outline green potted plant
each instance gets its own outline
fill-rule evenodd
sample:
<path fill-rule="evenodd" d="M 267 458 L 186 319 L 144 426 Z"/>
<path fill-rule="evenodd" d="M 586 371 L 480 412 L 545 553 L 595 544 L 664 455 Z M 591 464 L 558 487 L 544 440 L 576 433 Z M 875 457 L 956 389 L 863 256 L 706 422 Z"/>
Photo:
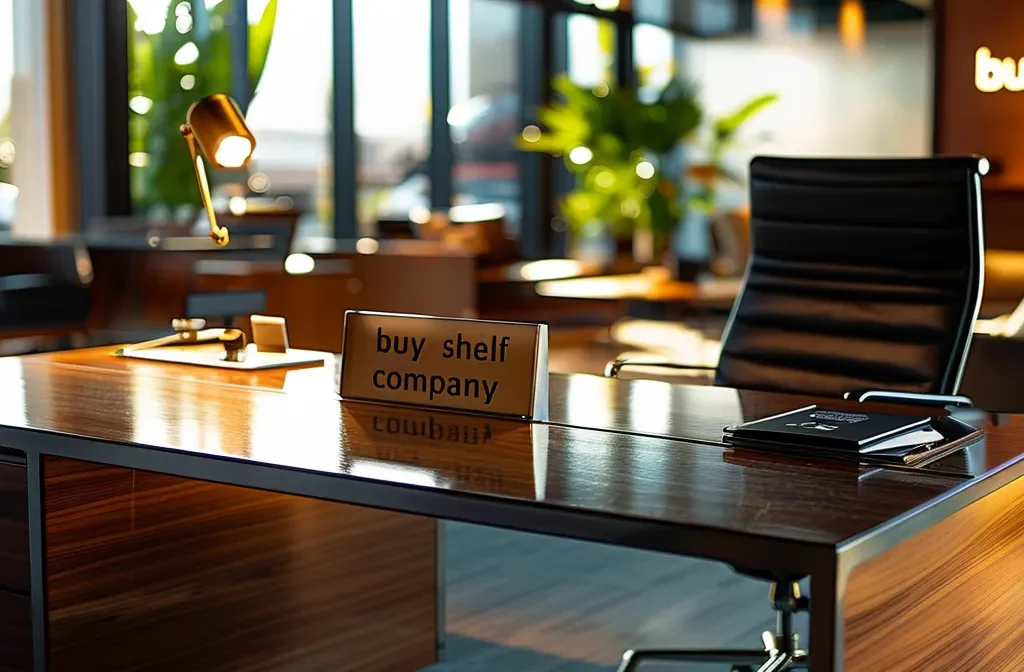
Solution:
<path fill-rule="evenodd" d="M 639 100 L 634 90 L 608 87 L 605 83 L 591 89 L 575 84 L 564 74 L 554 79 L 554 88 L 561 96 L 561 100 L 538 111 L 538 118 L 544 129 L 527 126 L 518 142 L 518 148 L 562 157 L 576 179 L 576 188 L 561 201 L 561 211 L 573 235 L 580 236 L 599 231 L 634 237 L 634 253 L 653 257 L 654 240 L 667 238 L 679 221 L 681 204 L 676 180 L 665 174 L 666 159 L 682 140 L 700 126 L 702 114 L 694 89 L 678 80 L 669 84 L 655 101 L 648 103 Z"/>
<path fill-rule="evenodd" d="M 705 118 L 695 86 L 674 78 L 653 102 L 642 102 L 634 89 L 609 88 L 605 83 L 593 88 L 581 87 L 562 74 L 554 79 L 554 89 L 562 96 L 559 101 L 538 111 L 538 119 L 543 127 L 527 126 L 518 142 L 518 148 L 561 157 L 576 179 L 576 186 L 559 204 L 572 235 L 583 236 L 596 231 L 612 231 L 618 236 L 632 236 L 634 257 L 645 264 L 654 260 L 656 250 L 677 227 L 687 212 L 695 209 L 709 213 L 715 208 L 718 186 L 723 179 L 735 180 L 722 163 L 724 152 L 732 145 L 741 126 L 751 117 L 777 99 L 774 94 L 757 97 L 733 113 L 712 122 L 706 160 L 681 173 L 672 167 L 674 154 L 680 145 L 692 140 Z"/>

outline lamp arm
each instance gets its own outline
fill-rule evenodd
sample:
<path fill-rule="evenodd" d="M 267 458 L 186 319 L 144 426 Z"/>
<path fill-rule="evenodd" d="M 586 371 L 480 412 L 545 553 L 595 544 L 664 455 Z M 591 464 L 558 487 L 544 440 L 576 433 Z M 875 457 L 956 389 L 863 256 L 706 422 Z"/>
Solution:
<path fill-rule="evenodd" d="M 189 125 L 183 124 L 180 128 L 181 133 L 187 143 L 203 203 L 210 223 L 210 237 L 217 245 L 222 247 L 227 245 L 229 241 L 229 232 L 227 228 L 218 225 L 212 202 L 207 176 L 202 158 L 199 155 L 193 131 Z"/>

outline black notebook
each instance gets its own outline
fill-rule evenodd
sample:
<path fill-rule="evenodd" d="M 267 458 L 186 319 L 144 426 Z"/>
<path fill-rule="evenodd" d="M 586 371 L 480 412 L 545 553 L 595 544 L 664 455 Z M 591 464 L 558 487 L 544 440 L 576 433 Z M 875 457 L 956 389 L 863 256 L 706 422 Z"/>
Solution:
<path fill-rule="evenodd" d="M 981 435 L 980 431 L 954 418 L 839 411 L 810 406 L 782 414 L 725 429 L 725 442 L 735 447 L 796 455 L 812 455 L 865 462 L 889 462 L 909 465 L 920 464 L 937 459 Z"/>

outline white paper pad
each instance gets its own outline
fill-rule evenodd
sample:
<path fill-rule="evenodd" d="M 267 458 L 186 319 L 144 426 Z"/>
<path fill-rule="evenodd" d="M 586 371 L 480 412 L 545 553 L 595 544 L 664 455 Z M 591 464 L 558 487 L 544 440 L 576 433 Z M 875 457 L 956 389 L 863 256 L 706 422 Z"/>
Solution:
<path fill-rule="evenodd" d="M 126 347 L 120 352 L 120 356 L 153 361 L 237 370 L 259 370 L 317 364 L 323 364 L 325 358 L 332 355 L 325 352 L 296 349 L 289 348 L 285 353 L 258 352 L 254 343 L 247 346 L 244 361 L 224 361 L 224 349 L 220 344 L 187 346 L 168 346 L 135 350 Z"/>

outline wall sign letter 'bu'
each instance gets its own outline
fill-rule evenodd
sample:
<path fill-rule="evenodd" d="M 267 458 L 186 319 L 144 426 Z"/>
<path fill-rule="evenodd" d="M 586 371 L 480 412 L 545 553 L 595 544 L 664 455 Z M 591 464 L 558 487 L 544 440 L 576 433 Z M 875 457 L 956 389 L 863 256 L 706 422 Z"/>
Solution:
<path fill-rule="evenodd" d="M 345 318 L 340 390 L 343 399 L 445 408 L 543 421 L 547 419 L 548 335 L 546 325 L 356 311 L 347 311 Z"/>
<path fill-rule="evenodd" d="M 989 93 L 996 92 L 1004 88 L 1014 92 L 1024 90 L 1024 57 L 1018 62 L 1014 58 L 1008 57 L 1001 59 L 993 57 L 990 49 L 986 47 L 979 47 L 975 55 L 975 86 L 979 91 Z"/>

